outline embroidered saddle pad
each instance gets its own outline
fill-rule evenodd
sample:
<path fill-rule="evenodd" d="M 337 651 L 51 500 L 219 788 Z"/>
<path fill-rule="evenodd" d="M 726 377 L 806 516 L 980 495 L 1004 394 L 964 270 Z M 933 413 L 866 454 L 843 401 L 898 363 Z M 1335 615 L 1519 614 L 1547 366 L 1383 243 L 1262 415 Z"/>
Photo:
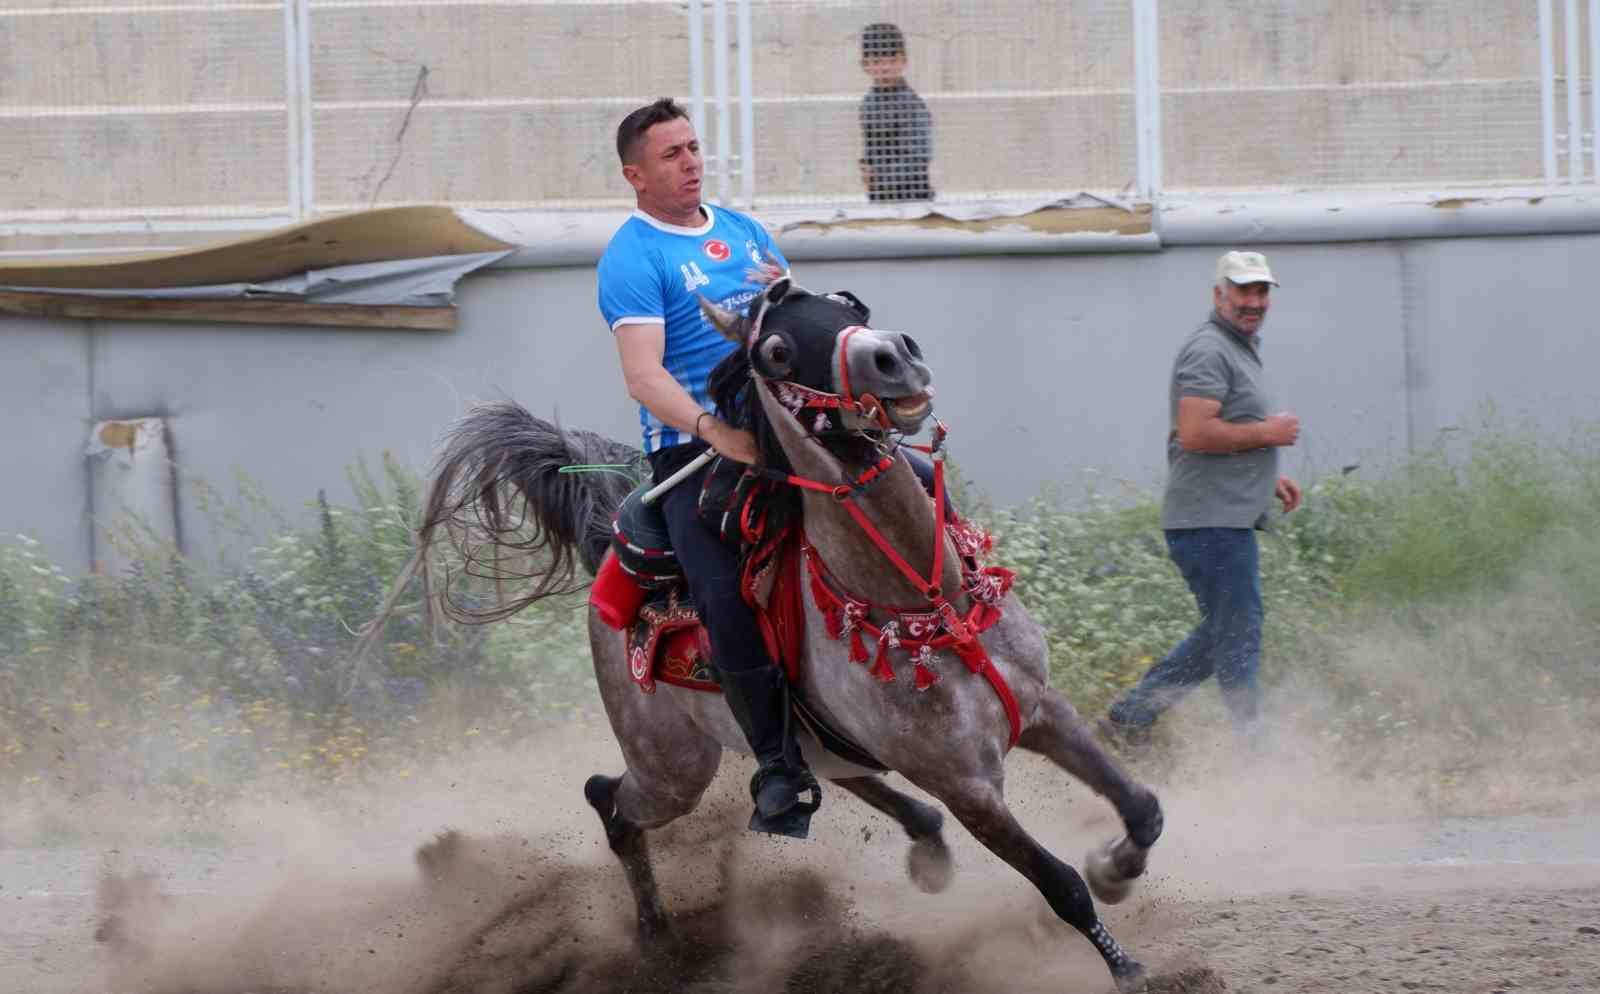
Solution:
<path fill-rule="evenodd" d="M 658 682 L 709 692 L 721 692 L 712 670 L 708 637 L 681 583 L 672 585 L 641 605 L 626 629 L 626 656 L 632 681 L 645 693 L 654 693 Z M 756 550 L 745 562 L 743 581 L 746 600 L 755 608 L 769 655 L 784 666 L 791 681 L 799 680 L 798 666 L 804 633 L 804 611 L 800 583 L 800 544 L 797 533 L 789 529 Z"/>

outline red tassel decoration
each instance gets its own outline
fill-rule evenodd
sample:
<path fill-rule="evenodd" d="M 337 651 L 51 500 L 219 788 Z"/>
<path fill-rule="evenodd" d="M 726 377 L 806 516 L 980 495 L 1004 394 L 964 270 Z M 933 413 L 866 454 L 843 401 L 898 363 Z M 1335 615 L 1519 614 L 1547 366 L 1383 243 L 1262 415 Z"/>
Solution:
<path fill-rule="evenodd" d="M 869 658 L 860 627 L 856 626 L 852 631 L 849 659 L 852 663 L 865 664 Z"/>
<path fill-rule="evenodd" d="M 825 628 L 830 639 L 837 640 L 844 635 L 843 613 L 837 605 L 829 604 L 823 600 L 818 602 L 824 617 Z"/>
<path fill-rule="evenodd" d="M 830 638 L 836 640 L 843 636 L 843 605 L 823 583 L 813 568 L 810 572 L 811 593 L 814 601 L 823 614 L 826 628 Z"/>
<path fill-rule="evenodd" d="M 925 645 L 920 648 L 915 657 L 915 690 L 924 692 L 943 678 L 928 665 L 933 653 L 929 646 Z"/>
<path fill-rule="evenodd" d="M 896 629 L 896 623 L 892 621 L 885 625 L 881 632 L 876 660 L 871 670 L 872 675 L 880 681 L 885 683 L 892 682 L 895 678 L 895 672 L 889 660 L 888 652 L 891 647 L 898 648 L 900 644 Z"/>

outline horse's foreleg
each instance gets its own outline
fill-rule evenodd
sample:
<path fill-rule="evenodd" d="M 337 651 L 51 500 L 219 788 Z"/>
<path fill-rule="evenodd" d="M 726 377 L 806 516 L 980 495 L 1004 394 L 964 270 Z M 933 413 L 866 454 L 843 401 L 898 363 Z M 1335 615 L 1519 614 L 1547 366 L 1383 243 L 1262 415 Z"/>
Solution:
<path fill-rule="evenodd" d="M 943 798 L 948 808 L 979 841 L 1034 883 L 1057 916 L 1088 938 L 1102 956 L 1120 992 L 1133 992 L 1145 989 L 1145 968 L 1124 951 L 1099 920 L 1089 889 L 1080 875 L 1030 837 L 1005 805 L 998 784 L 985 784 L 959 796 Z"/>
<path fill-rule="evenodd" d="M 1086 859 L 1086 872 L 1095 896 L 1108 903 L 1118 903 L 1130 893 L 1132 881 L 1144 873 L 1149 850 L 1163 831 L 1162 809 L 1154 793 L 1131 778 L 1098 743 L 1072 705 L 1054 691 L 1047 691 L 1019 741 L 1022 747 L 1044 755 L 1112 803 L 1125 825 L 1126 835 L 1093 850 Z"/>
<path fill-rule="evenodd" d="M 833 781 L 872 807 L 892 817 L 899 823 L 913 843 L 908 853 L 908 874 L 917 887 L 927 893 L 940 893 L 947 887 L 952 873 L 951 855 L 942 835 L 943 815 L 939 810 L 891 787 L 882 776 L 866 776 Z"/>

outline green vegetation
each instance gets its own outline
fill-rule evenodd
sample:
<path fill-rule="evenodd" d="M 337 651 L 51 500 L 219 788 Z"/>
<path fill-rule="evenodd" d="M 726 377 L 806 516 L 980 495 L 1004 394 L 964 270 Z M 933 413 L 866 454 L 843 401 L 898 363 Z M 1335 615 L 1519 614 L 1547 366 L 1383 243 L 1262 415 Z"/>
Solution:
<path fill-rule="evenodd" d="M 406 777 L 412 767 L 483 741 L 514 741 L 558 719 L 598 719 L 580 595 L 541 605 L 507 622 L 483 627 L 440 626 L 427 638 L 418 583 L 407 592 L 373 656 L 358 670 L 348 662 L 355 638 L 409 558 L 419 499 L 417 482 L 388 461 L 376 478 L 361 466 L 352 475 L 356 506 L 338 507 L 318 496 L 313 529 L 282 526 L 240 566 L 208 570 L 155 543 L 124 535 L 139 564 L 123 577 L 69 578 L 24 537 L 0 548 L 0 806 L 42 789 L 148 791 L 200 809 L 264 779 L 284 778 L 303 786 Z M 1361 472 L 1322 479 L 1307 489 L 1307 505 L 1261 543 L 1268 616 L 1266 673 L 1280 711 L 1315 725 L 1318 741 L 1336 748 L 1359 773 L 1399 761 L 1383 744 L 1399 734 L 1431 745 L 1435 772 L 1468 770 L 1494 750 L 1544 748 L 1570 728 L 1593 727 L 1600 687 L 1600 453 L 1584 440 L 1558 448 L 1487 428 L 1375 478 Z M 997 538 L 994 560 L 1018 571 L 1018 592 L 1048 634 L 1056 683 L 1091 717 L 1194 624 L 1193 601 L 1165 554 L 1154 501 L 1066 500 L 1057 495 L 1014 510 L 975 512 Z M 259 507 L 234 508 L 208 493 L 207 513 L 225 529 L 277 518 Z"/>

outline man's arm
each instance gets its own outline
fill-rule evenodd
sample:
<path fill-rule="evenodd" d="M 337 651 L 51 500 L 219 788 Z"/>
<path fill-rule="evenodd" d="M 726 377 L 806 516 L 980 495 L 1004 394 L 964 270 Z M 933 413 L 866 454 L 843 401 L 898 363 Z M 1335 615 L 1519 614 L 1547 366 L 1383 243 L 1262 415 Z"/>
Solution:
<path fill-rule="evenodd" d="M 907 160 L 925 171 L 931 163 L 932 149 L 932 117 L 924 101 L 913 93 L 911 97 L 911 108 L 906 126 L 902 131 L 902 146 Z"/>
<path fill-rule="evenodd" d="M 1237 423 L 1221 419 L 1221 402 L 1211 398 L 1195 396 L 1182 396 L 1178 402 L 1177 435 L 1180 446 L 1187 451 L 1217 454 L 1228 454 L 1271 446 L 1290 446 L 1296 443 L 1299 430 L 1299 417 L 1286 413 L 1275 414 L 1259 422 Z"/>
<path fill-rule="evenodd" d="M 724 456 L 750 465 L 757 461 L 757 449 L 752 435 L 729 425 L 704 410 L 664 367 L 665 327 L 658 323 L 626 323 L 616 327 L 615 336 L 628 394 L 664 423 L 687 435 L 700 437 Z"/>
<path fill-rule="evenodd" d="M 863 153 L 858 163 L 860 175 L 865 189 L 869 194 L 875 189 L 875 171 L 883 157 L 883 129 L 879 110 L 873 96 L 869 93 L 862 101 L 858 111 Z"/>

